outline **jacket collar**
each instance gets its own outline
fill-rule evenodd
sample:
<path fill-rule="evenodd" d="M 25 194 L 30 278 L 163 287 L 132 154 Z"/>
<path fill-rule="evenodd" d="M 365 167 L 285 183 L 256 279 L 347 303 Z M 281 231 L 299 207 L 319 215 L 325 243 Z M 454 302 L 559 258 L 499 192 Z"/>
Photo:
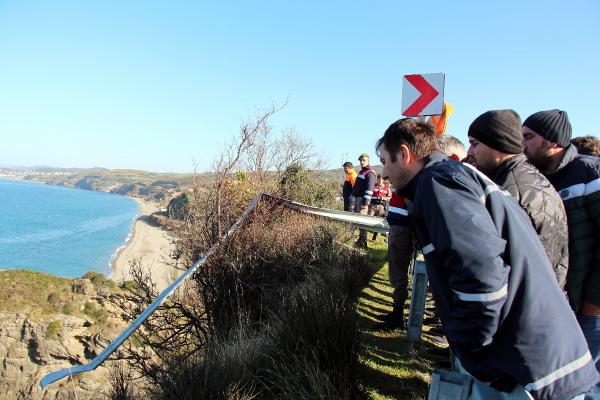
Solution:
<path fill-rule="evenodd" d="M 497 182 L 499 178 L 505 175 L 516 166 L 527 162 L 527 159 L 525 155 L 521 153 L 513 156 L 507 159 L 500 164 L 495 170 L 492 179 L 495 182 Z"/>
<path fill-rule="evenodd" d="M 424 167 L 411 179 L 407 185 L 400 189 L 395 191 L 400 195 L 412 201 L 414 198 L 420 177 L 421 177 L 425 170 L 429 168 L 438 163 L 443 162 L 448 160 L 447 156 L 443 153 L 439 152 L 434 152 L 427 156 L 424 160 Z"/>
<path fill-rule="evenodd" d="M 570 163 L 572 161 L 578 156 L 578 152 L 576 147 L 572 144 L 571 144 L 567 147 L 562 159 L 561 160 L 555 172 L 554 173 L 558 172 L 560 170 Z"/>

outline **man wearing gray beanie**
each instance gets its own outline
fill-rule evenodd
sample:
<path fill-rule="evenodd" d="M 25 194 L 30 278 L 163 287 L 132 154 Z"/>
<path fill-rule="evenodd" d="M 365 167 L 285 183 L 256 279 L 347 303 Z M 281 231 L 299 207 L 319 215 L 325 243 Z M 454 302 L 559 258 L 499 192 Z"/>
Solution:
<path fill-rule="evenodd" d="M 525 120 L 522 127 L 524 151 L 531 163 L 538 167 L 557 190 L 563 201 L 567 215 L 569 234 L 569 270 L 566 286 L 569 301 L 577 316 L 578 320 L 586 339 L 597 369 L 600 370 L 600 158 L 580 155 L 574 145 L 570 144 L 572 129 L 566 112 L 556 109 L 534 113 Z M 600 398 L 600 387 L 596 386 L 589 394 L 594 398 Z"/>
<path fill-rule="evenodd" d="M 520 117 L 515 110 L 490 110 L 476 118 L 470 126 L 468 132 L 469 144 L 468 155 L 473 158 L 478 169 L 486 174 L 494 183 L 514 197 L 527 214 L 547 254 L 560 287 L 564 289 L 567 277 L 568 259 L 568 240 L 567 219 L 561 198 L 550 183 L 527 159 L 523 153 Z"/>

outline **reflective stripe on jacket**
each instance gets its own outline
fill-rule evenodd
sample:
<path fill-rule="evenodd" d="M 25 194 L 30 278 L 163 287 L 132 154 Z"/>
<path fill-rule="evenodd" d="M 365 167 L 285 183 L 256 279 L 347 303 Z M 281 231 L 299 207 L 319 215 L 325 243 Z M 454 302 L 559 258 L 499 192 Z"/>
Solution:
<path fill-rule="evenodd" d="M 598 374 L 577 321 L 560 289 L 541 243 L 526 214 L 510 194 L 501 190 L 489 178 L 470 166 L 449 160 L 442 153 L 432 153 L 425 161 L 425 166 L 399 193 L 412 201 L 409 205 L 409 216 L 423 250 L 429 281 L 448 341 L 466 370 L 478 379 L 496 387 L 519 384 L 526 388 L 535 399 L 568 399 L 585 392 L 598 381 Z"/>
<path fill-rule="evenodd" d="M 589 156 L 578 155 L 576 147 L 571 144 L 567 149 L 555 173 L 547 175 L 548 180 L 552 183 L 564 202 L 568 222 L 569 238 L 569 268 L 566 287 L 570 302 L 574 310 L 578 311 L 584 301 L 600 306 L 600 158 Z"/>
<path fill-rule="evenodd" d="M 353 188 L 352 195 L 357 198 L 362 196 L 362 206 L 368 206 L 370 202 L 372 197 L 377 175 L 376 171 L 369 166 L 361 169 L 358 175 Z"/>
<path fill-rule="evenodd" d="M 398 194 L 394 191 L 392 191 L 392 195 L 390 201 L 386 218 L 390 226 L 409 226 L 409 222 L 408 213 L 405 202 L 403 197 Z"/>

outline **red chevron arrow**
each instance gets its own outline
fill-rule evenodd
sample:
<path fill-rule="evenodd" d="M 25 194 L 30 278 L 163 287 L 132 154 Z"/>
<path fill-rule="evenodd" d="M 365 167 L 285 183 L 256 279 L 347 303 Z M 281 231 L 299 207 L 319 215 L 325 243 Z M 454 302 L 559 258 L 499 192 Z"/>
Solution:
<path fill-rule="evenodd" d="M 420 97 L 416 100 L 404 111 L 403 116 L 414 116 L 419 115 L 428 104 L 437 97 L 439 93 L 428 81 L 424 79 L 422 75 L 415 74 L 413 75 L 405 75 L 405 78 L 421 93 Z"/>

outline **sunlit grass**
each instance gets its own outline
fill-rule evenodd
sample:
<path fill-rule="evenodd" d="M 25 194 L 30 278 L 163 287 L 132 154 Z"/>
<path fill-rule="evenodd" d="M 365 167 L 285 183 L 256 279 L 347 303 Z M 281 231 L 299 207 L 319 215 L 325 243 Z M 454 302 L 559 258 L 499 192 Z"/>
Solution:
<path fill-rule="evenodd" d="M 377 242 L 369 242 L 370 266 L 374 273 L 368 285 L 362 292 L 357 304 L 357 309 L 359 316 L 360 335 L 359 366 L 357 373 L 360 387 L 369 398 L 378 400 L 395 399 L 426 399 L 432 370 L 435 369 L 434 363 L 422 344 L 413 345 L 408 342 L 405 331 L 381 332 L 371 330 L 373 324 L 377 322 L 376 315 L 392 311 L 391 287 L 388 280 L 387 245 L 381 237 Z M 405 317 L 408 316 L 408 302 L 405 308 Z"/>

